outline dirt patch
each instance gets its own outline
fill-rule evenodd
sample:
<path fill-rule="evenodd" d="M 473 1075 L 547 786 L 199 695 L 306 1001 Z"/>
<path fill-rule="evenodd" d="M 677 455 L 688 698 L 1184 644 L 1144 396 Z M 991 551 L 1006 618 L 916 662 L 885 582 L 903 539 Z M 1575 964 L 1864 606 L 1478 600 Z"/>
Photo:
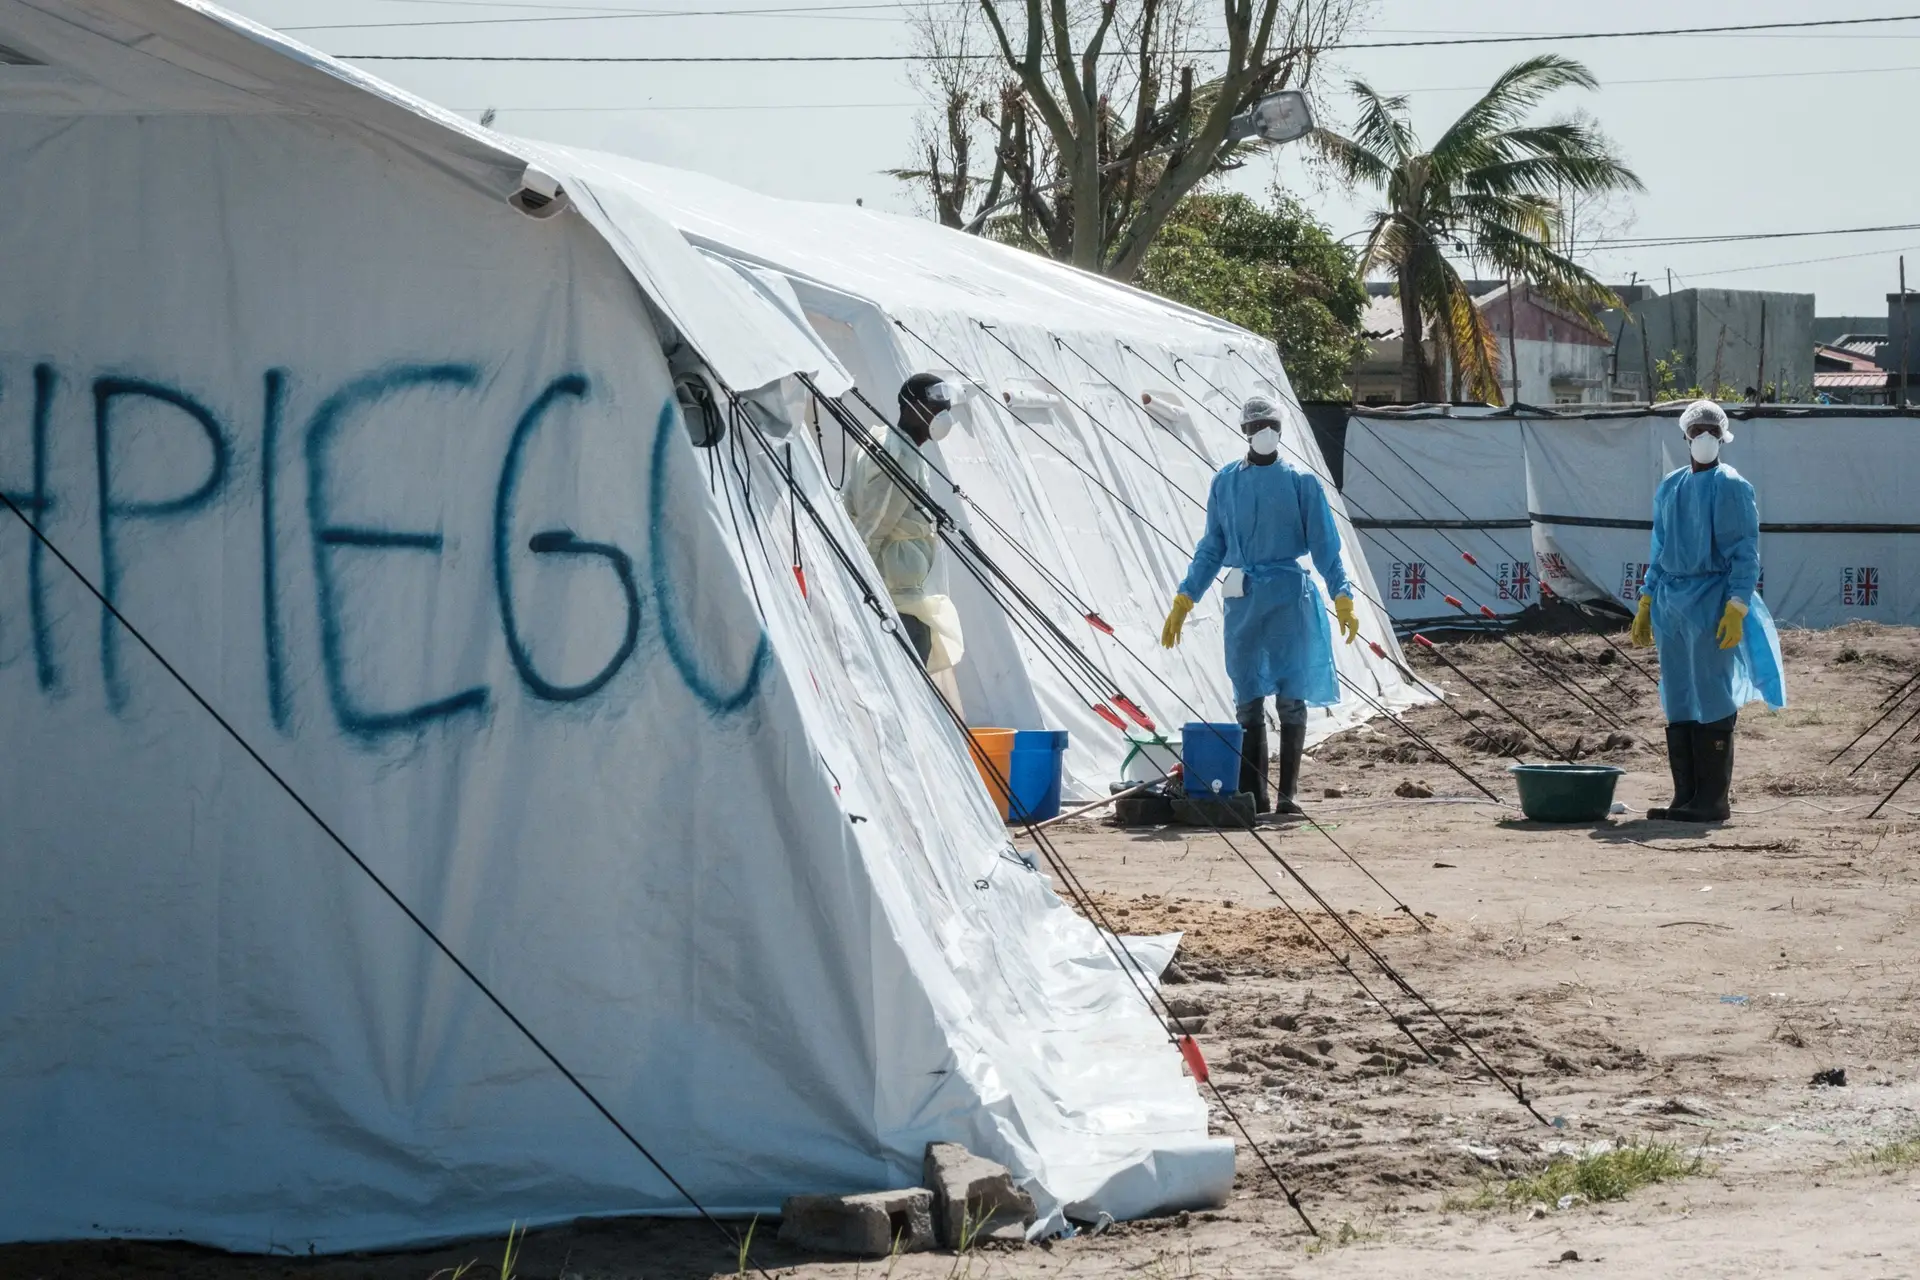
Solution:
<path fill-rule="evenodd" d="M 1317 907 L 1301 910 L 1298 918 L 1286 908 L 1226 899 L 1215 900 L 1142 894 L 1127 896 L 1095 891 L 1092 896 L 1117 929 L 1140 934 L 1184 933 L 1177 960 L 1187 975 L 1273 976 L 1297 965 L 1324 959 L 1325 952 L 1312 936 L 1345 939 L 1343 926 Z M 1418 931 L 1418 926 L 1404 916 L 1367 915 L 1356 910 L 1348 913 L 1343 923 L 1371 943 Z"/>

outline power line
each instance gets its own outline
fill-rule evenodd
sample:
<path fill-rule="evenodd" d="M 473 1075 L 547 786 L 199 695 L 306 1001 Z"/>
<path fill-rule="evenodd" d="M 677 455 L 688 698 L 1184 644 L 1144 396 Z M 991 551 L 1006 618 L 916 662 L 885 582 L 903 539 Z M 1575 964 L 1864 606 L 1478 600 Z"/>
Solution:
<path fill-rule="evenodd" d="M 920 107 L 926 104 L 917 102 L 719 104 L 666 105 L 652 104 L 555 106 L 494 106 L 495 110 L 503 112 L 623 112 L 704 110 L 894 109 Z M 1871 68 L 1838 68 L 1816 71 L 1741 74 L 1690 78 L 1679 81 L 1664 77 L 1632 80 L 1607 80 L 1604 86 L 1609 89 L 1622 86 L 1682 84 L 1718 81 L 1920 72 L 1918 65 Z M 1484 92 L 1484 85 L 1438 86 L 1398 91 L 1403 94 L 1462 91 Z M 455 107 L 456 111 L 479 112 L 482 107 Z M 1699 238 L 1700 243 L 1715 242 L 1723 237 Z M 1669 243 L 1688 243 L 1691 238 L 1673 240 Z M 399 0 L 408 3 L 423 3 L 429 0 Z M 1803 235 L 1840 233 L 1807 232 Z M 1742 239 L 1750 237 L 1734 236 L 1723 239 Z M 1626 243 L 1601 241 L 1605 244 Z"/>
<path fill-rule="evenodd" d="M 1479 36 L 1425 40 L 1338 42 L 1319 47 L 1321 52 L 1374 49 L 1504 45 L 1560 41 L 1601 40 L 1718 34 L 1745 34 L 1759 31 L 1822 28 L 1920 21 L 1920 13 L 1894 16 L 1677 28 L 1503 36 Z M 888 63 L 925 61 L 919 54 L 664 55 L 506 55 L 404 54 L 334 54 L 350 61 L 416 61 L 490 63 L 653 64 Z M 999 52 L 957 56 L 952 60 L 1000 60 Z M 1196 55 L 1217 55 L 1229 52 L 1225 47 L 1190 50 Z M 1105 56 L 1132 57 L 1128 50 L 1105 50 Z"/>
<path fill-rule="evenodd" d="M 1894 67 L 1840 68 L 1800 71 L 1740 73 L 1702 76 L 1691 75 L 1605 80 L 1601 86 L 1606 89 L 1630 86 L 1661 86 L 1682 87 L 1699 83 L 1874 74 L 1902 73 L 1920 71 L 1920 64 Z M 1484 83 L 1476 85 L 1432 86 L 1397 91 L 1395 96 L 1445 92 L 1469 92 L 1484 93 L 1487 87 Z"/>
<path fill-rule="evenodd" d="M 1587 241 L 1588 247 L 1599 248 L 1629 249 L 1759 241 L 1767 240 L 1912 231 L 1920 230 L 1920 223 L 1910 223 L 1858 227 L 1755 233 L 1665 237 L 1624 237 L 1612 239 L 1601 238 Z"/>
<path fill-rule="evenodd" d="M 493 110 L 503 113 L 642 112 L 792 110 L 830 110 L 918 108 L 926 104 L 918 102 L 870 102 L 866 103 L 800 103 L 576 106 L 492 106 Z M 480 107 L 459 107 L 452 110 L 477 113 L 489 109 Z"/>
<path fill-rule="evenodd" d="M 284 32 L 308 32 L 312 31 L 437 28 L 566 22 L 586 22 L 654 18 L 780 16 L 816 17 L 871 21 L 876 19 L 858 18 L 845 11 L 898 10 L 904 7 L 896 0 L 886 0 L 881 3 L 794 5 L 765 8 L 730 9 L 726 8 L 645 10 L 613 9 L 578 14 L 364 22 L 295 25 L 277 28 Z"/>
<path fill-rule="evenodd" d="M 1888 247 L 1874 250 L 1815 258 L 1756 264 L 1691 272 L 1682 277 L 1680 272 L 1675 273 L 1677 278 L 1692 279 L 1803 265 L 1808 265 L 1920 251 L 1920 245 Z"/>

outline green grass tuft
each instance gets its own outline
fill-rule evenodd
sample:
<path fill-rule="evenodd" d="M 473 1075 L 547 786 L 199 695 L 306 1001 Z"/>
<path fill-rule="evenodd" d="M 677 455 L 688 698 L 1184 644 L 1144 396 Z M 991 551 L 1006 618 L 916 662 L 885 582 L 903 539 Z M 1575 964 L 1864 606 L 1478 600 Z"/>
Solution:
<path fill-rule="evenodd" d="M 1886 1170 L 1903 1169 L 1920 1165 L 1920 1133 L 1903 1139 L 1872 1148 L 1856 1158 L 1859 1163 L 1878 1169 Z"/>
<path fill-rule="evenodd" d="M 1697 1175 L 1706 1169 L 1702 1157 L 1684 1153 L 1678 1146 L 1667 1144 L 1635 1144 L 1577 1157 L 1557 1156 L 1539 1173 L 1500 1182 L 1488 1182 L 1466 1206 L 1476 1208 L 1518 1207 L 1539 1203 L 1553 1207 L 1566 1195 L 1590 1203 L 1622 1200 L 1640 1188 L 1660 1182 Z"/>

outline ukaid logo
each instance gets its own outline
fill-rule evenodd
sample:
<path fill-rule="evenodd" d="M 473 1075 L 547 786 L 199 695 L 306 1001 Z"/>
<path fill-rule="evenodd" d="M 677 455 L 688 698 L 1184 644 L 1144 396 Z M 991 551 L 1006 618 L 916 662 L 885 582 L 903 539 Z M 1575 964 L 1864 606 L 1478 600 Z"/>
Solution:
<path fill-rule="evenodd" d="M 1623 562 L 1622 580 L 1619 595 L 1622 600 L 1630 602 L 1637 601 L 1644 583 L 1649 564 L 1645 562 Z"/>
<path fill-rule="evenodd" d="M 1877 605 L 1879 590 L 1878 571 L 1876 567 L 1849 567 L 1842 569 L 1841 590 L 1841 605 L 1852 607 L 1873 607 Z"/>
<path fill-rule="evenodd" d="M 1531 598 L 1533 587 L 1533 572 L 1529 561 L 1503 562 L 1499 565 L 1498 579 L 1498 597 L 1503 600 L 1525 602 Z"/>
<path fill-rule="evenodd" d="M 1572 576 L 1566 565 L 1563 555 L 1558 552 L 1546 552 L 1538 556 L 1540 576 L 1549 580 L 1564 580 Z"/>
<path fill-rule="evenodd" d="M 1390 589 L 1390 598 L 1394 600 L 1419 601 L 1423 599 L 1427 586 L 1427 571 L 1423 562 L 1406 562 L 1394 561 L 1391 566 Z"/>

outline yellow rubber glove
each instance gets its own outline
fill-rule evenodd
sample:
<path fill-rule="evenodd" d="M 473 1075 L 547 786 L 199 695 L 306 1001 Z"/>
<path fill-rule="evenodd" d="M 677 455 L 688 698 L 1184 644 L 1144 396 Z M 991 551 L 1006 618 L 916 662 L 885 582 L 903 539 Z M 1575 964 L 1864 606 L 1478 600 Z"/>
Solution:
<path fill-rule="evenodd" d="M 1647 648 L 1655 645 L 1651 619 L 1651 595 L 1640 595 L 1637 611 L 1630 628 L 1630 639 L 1634 647 Z"/>
<path fill-rule="evenodd" d="M 1347 644 L 1351 644 L 1359 637 L 1360 629 L 1352 598 L 1344 593 L 1335 598 L 1334 605 L 1339 628 Z"/>
<path fill-rule="evenodd" d="M 1749 610 L 1747 605 L 1738 600 L 1729 599 L 1715 633 L 1722 650 L 1733 648 L 1741 643 L 1743 637 L 1744 619 Z"/>
<path fill-rule="evenodd" d="M 1171 608 L 1163 626 L 1161 641 L 1163 647 L 1171 649 L 1179 643 L 1185 619 L 1194 607 L 1194 601 L 1184 593 L 1178 593 L 1174 598 Z"/>

